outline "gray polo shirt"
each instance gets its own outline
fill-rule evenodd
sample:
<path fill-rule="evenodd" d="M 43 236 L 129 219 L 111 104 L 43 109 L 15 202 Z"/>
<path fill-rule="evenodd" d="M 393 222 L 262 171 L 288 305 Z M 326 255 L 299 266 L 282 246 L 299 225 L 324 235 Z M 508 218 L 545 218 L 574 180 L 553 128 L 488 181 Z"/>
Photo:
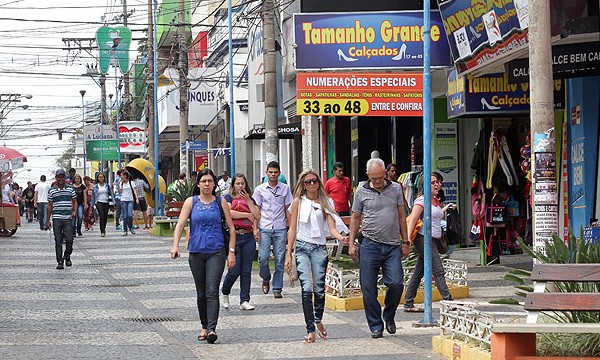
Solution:
<path fill-rule="evenodd" d="M 404 205 L 402 191 L 400 184 L 387 180 L 384 188 L 379 192 L 370 186 L 370 182 L 366 181 L 363 185 L 358 187 L 355 193 L 352 211 L 362 215 L 362 232 L 364 236 L 374 241 L 386 244 L 397 245 L 401 245 L 400 234 L 400 228 L 398 218 L 398 206 Z"/>

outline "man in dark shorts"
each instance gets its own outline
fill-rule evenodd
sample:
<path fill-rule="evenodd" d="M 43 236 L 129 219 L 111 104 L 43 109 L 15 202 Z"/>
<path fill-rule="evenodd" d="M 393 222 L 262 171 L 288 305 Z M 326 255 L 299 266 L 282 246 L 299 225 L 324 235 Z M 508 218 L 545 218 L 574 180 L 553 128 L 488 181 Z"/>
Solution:
<path fill-rule="evenodd" d="M 34 207 L 35 191 L 31 181 L 29 181 L 27 187 L 23 190 L 22 195 L 23 200 L 24 198 L 26 211 L 26 216 L 28 223 L 33 223 Z"/>
<path fill-rule="evenodd" d="M 144 180 L 140 179 L 133 180 L 135 193 L 136 197 L 136 202 L 134 205 L 134 210 L 141 211 L 144 221 L 144 225 L 145 225 L 144 229 L 149 229 L 150 225 L 147 212 L 148 207 L 144 195 L 144 188 L 148 186 Z M 138 216 L 137 213 L 134 217 L 137 223 Z"/>

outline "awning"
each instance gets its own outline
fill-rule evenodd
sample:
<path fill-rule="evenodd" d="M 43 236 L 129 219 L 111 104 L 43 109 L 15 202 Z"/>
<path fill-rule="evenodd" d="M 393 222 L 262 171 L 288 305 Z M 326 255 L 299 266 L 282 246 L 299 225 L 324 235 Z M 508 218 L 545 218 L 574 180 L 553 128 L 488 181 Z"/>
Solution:
<path fill-rule="evenodd" d="M 301 135 L 301 122 L 296 122 L 294 123 L 282 124 L 278 126 L 278 134 L 280 139 L 293 139 L 297 135 Z M 265 139 L 265 132 L 264 125 L 261 125 L 250 130 L 248 134 L 243 138 L 246 140 Z"/>

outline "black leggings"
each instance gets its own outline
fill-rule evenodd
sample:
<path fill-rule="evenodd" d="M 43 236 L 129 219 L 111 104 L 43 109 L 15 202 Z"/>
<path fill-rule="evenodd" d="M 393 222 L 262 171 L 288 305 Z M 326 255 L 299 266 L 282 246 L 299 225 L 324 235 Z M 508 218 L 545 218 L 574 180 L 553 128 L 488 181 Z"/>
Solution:
<path fill-rule="evenodd" d="M 102 233 L 106 233 L 106 227 L 109 208 L 109 203 L 97 202 L 96 204 L 96 208 L 97 208 L 100 221 L 100 232 Z"/>
<path fill-rule="evenodd" d="M 189 263 L 196 287 L 197 295 L 197 305 L 202 328 L 211 331 L 215 331 L 216 329 L 220 306 L 219 301 L 219 287 L 224 269 L 226 257 L 225 247 L 221 251 L 211 254 L 189 253 Z"/>

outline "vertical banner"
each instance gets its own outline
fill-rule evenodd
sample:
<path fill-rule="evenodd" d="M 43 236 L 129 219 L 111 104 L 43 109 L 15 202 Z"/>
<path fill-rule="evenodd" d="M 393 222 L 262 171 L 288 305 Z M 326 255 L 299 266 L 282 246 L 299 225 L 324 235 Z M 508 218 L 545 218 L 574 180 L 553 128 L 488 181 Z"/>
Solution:
<path fill-rule="evenodd" d="M 532 163 L 534 172 L 533 174 L 534 218 L 534 241 L 533 245 L 534 251 L 539 251 L 545 254 L 545 241 L 552 242 L 552 234 L 558 234 L 558 190 L 556 178 L 556 157 L 555 138 L 553 134 L 555 128 L 551 128 L 544 133 L 535 133 L 533 139 L 534 147 Z"/>
<path fill-rule="evenodd" d="M 327 139 L 328 147 L 327 145 L 328 153 L 327 155 L 328 159 L 328 163 L 327 170 L 328 178 L 333 178 L 333 170 L 332 165 L 337 161 L 336 156 L 335 128 L 335 117 L 327 117 Z"/>
<path fill-rule="evenodd" d="M 196 155 L 194 156 L 195 160 L 195 168 L 194 170 L 199 172 L 200 171 L 208 167 L 208 154 L 206 153 L 204 154 Z"/>
<path fill-rule="evenodd" d="M 458 205 L 459 198 L 458 193 L 458 181 L 459 177 L 458 164 L 457 123 L 435 123 L 434 143 L 435 151 L 434 168 L 443 175 L 444 179 L 442 187 L 444 191 L 445 199 L 445 203 L 455 203 Z"/>

